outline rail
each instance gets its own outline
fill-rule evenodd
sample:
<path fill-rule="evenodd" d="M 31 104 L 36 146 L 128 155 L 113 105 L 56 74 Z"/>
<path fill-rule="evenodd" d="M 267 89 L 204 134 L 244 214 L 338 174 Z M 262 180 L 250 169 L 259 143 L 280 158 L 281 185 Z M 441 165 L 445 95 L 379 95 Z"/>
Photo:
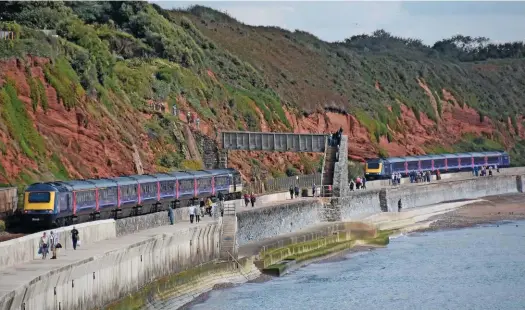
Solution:
<path fill-rule="evenodd" d="M 250 280 L 248 276 L 247 276 L 241 271 L 240 267 L 241 265 L 235 257 L 228 251 L 226 251 L 233 261 L 237 263 L 239 271 L 240 274 L 244 276 L 247 280 L 248 281 Z"/>
<path fill-rule="evenodd" d="M 323 183 L 323 176 L 324 178 L 326 160 L 328 145 L 328 138 L 325 142 L 323 158 L 322 166 L 321 177 L 320 187 L 321 191 L 320 196 L 324 198 L 325 194 Z"/>

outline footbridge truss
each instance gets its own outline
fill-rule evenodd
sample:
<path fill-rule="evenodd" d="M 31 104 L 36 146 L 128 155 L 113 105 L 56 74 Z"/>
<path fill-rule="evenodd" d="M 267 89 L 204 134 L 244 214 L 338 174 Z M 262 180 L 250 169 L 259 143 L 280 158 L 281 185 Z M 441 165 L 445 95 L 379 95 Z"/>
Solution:
<path fill-rule="evenodd" d="M 325 134 L 303 134 L 285 133 L 263 132 L 229 131 L 221 133 L 222 148 L 225 150 L 239 150 L 262 151 L 287 152 L 325 152 L 326 141 L 329 135 Z"/>

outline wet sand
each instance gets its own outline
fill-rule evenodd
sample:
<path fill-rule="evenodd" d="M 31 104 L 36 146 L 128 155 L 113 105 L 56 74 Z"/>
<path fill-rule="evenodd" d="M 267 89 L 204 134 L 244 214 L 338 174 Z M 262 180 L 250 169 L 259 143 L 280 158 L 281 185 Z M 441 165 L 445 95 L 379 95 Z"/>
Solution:
<path fill-rule="evenodd" d="M 507 195 L 484 197 L 485 201 L 478 202 L 466 205 L 450 212 L 433 217 L 429 219 L 435 221 L 428 228 L 416 230 L 420 232 L 424 232 L 448 229 L 458 229 L 470 227 L 482 224 L 487 224 L 508 221 L 525 220 L 525 194 L 513 194 Z"/>

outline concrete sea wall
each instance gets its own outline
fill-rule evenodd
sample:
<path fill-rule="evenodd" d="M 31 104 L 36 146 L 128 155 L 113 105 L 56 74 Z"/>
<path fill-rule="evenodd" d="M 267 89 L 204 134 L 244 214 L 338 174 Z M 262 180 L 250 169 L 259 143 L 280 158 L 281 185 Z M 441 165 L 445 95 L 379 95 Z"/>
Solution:
<path fill-rule="evenodd" d="M 289 200 L 289 202 L 280 205 L 246 211 L 237 214 L 237 239 L 239 245 L 243 245 L 249 242 L 257 241 L 283 234 L 297 231 L 309 226 L 320 222 L 321 220 L 319 213 L 322 206 L 321 200 L 307 200 L 297 201 Z"/>
<path fill-rule="evenodd" d="M 101 256 L 89 257 L 81 261 L 77 261 L 59 269 L 51 270 L 46 274 L 40 276 L 0 299 L 0 309 L 96 309 L 132 294 L 154 280 L 189 269 L 214 260 L 219 254 L 218 242 L 220 233 L 220 223 L 213 223 L 205 226 L 193 227 L 171 233 L 167 233 L 150 237 L 145 240 L 108 252 Z"/>
<path fill-rule="evenodd" d="M 386 190 L 386 198 L 389 212 L 397 212 L 398 202 L 401 200 L 402 208 L 412 208 L 439 203 L 441 202 L 462 199 L 471 199 L 494 195 L 514 193 L 518 192 L 517 180 L 517 176 L 495 176 L 491 177 L 481 177 L 476 179 L 462 180 L 416 186 L 394 188 Z"/>

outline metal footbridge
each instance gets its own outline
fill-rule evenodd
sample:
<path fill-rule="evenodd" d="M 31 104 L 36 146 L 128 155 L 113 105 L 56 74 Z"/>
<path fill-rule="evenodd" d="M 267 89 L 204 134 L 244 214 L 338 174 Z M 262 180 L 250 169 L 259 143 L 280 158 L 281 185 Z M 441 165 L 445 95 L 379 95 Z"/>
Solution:
<path fill-rule="evenodd" d="M 226 150 L 238 150 L 261 151 L 288 152 L 325 152 L 326 139 L 328 138 L 328 134 L 305 134 L 261 132 L 231 131 L 221 132 L 222 148 Z"/>

